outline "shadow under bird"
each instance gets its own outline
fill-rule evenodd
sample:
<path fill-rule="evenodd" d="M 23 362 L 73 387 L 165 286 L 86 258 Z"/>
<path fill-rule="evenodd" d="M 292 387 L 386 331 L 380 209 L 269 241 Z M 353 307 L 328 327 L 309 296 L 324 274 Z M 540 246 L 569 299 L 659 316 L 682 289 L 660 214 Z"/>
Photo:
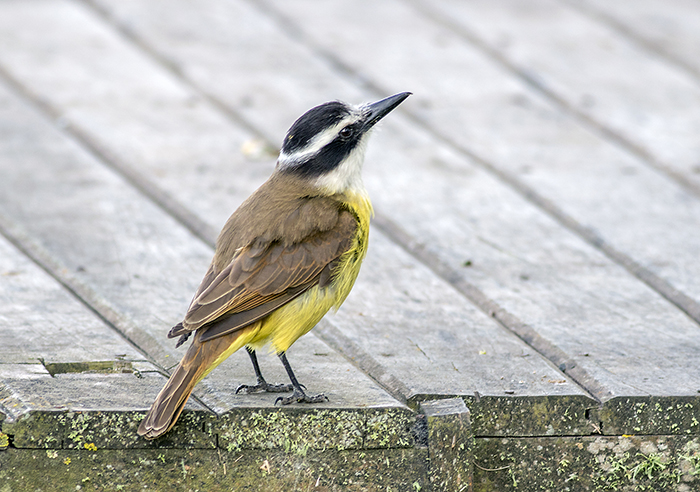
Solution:
<path fill-rule="evenodd" d="M 367 251 L 371 202 L 362 182 L 361 173 L 368 136 L 374 125 L 407 98 L 411 93 L 403 92 L 370 104 L 352 105 L 337 101 L 325 103 L 308 111 L 293 124 L 286 135 L 276 167 L 271 177 L 242 204 L 227 221 L 217 240 L 214 258 L 182 321 L 170 330 L 168 338 L 179 337 L 178 347 L 193 335 L 192 343 L 138 428 L 138 434 L 152 440 L 173 428 L 195 385 L 228 356 L 245 346 L 250 356 L 257 379 L 256 385 L 242 385 L 237 391 L 293 392 L 291 396 L 278 398 L 276 403 L 313 403 L 327 400 L 324 395 L 307 395 L 291 369 L 285 353 L 298 338 L 311 330 L 332 307 L 339 308 L 351 290 Z M 269 343 L 276 352 L 290 377 L 291 385 L 269 385 L 261 374 L 255 351 Z"/>

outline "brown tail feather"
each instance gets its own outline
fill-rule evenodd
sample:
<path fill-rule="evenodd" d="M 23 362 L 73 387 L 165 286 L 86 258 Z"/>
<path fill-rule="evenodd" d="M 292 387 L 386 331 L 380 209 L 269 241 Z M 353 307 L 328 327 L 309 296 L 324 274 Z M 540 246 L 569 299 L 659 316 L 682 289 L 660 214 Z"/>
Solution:
<path fill-rule="evenodd" d="M 167 432 L 174 426 L 195 386 L 220 355 L 225 352 L 242 332 L 235 332 L 226 336 L 205 342 L 200 342 L 200 336 L 198 332 L 190 347 L 166 384 L 156 398 L 148 413 L 139 426 L 137 433 L 147 439 L 155 439 Z"/>

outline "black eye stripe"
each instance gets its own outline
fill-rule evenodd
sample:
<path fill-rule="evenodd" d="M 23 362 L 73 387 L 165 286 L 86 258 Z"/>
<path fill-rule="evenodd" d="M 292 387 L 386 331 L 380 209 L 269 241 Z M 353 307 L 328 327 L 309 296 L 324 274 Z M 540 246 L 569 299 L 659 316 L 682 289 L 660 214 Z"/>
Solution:
<path fill-rule="evenodd" d="M 332 102 L 314 108 L 298 119 L 290 129 L 281 149 L 287 164 L 283 167 L 284 172 L 291 173 L 309 178 L 317 177 L 329 172 L 338 167 L 344 160 L 353 151 L 360 140 L 363 132 L 363 121 L 356 121 L 343 127 L 344 121 L 348 116 L 352 115 L 350 108 L 342 103 Z M 322 135 L 330 129 L 337 133 L 333 136 L 327 135 L 332 139 L 321 147 L 312 143 L 315 137 Z"/>
<path fill-rule="evenodd" d="M 353 139 L 337 138 L 318 151 L 318 153 L 292 165 L 284 171 L 308 178 L 318 177 L 338 167 L 343 161 L 353 150 L 357 142 Z"/>
<path fill-rule="evenodd" d="M 299 118 L 291 127 L 283 144 L 282 151 L 287 154 L 291 154 L 302 149 L 309 144 L 313 137 L 319 134 L 325 129 L 330 127 L 339 122 L 350 114 L 348 108 L 341 102 L 333 101 L 313 108 Z"/>

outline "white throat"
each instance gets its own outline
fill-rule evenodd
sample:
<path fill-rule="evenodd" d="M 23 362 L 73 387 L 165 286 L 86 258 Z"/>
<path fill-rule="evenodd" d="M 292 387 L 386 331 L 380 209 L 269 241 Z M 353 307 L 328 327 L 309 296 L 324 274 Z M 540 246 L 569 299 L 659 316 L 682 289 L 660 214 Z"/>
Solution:
<path fill-rule="evenodd" d="M 314 185 L 325 193 L 329 194 L 346 193 L 356 193 L 362 195 L 366 195 L 367 193 L 362 180 L 362 170 L 367 142 L 368 134 L 365 134 L 352 151 L 335 169 L 317 178 Z"/>

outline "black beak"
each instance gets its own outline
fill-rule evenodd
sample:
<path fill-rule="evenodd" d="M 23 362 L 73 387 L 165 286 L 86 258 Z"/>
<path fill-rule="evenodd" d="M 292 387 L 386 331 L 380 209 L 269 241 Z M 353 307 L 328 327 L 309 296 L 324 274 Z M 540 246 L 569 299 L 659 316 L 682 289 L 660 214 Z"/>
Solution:
<path fill-rule="evenodd" d="M 413 93 L 410 92 L 403 92 L 388 97 L 379 101 L 367 105 L 368 116 L 367 117 L 367 121 L 364 126 L 363 130 L 367 131 L 386 115 L 394 109 L 408 97 Z"/>

